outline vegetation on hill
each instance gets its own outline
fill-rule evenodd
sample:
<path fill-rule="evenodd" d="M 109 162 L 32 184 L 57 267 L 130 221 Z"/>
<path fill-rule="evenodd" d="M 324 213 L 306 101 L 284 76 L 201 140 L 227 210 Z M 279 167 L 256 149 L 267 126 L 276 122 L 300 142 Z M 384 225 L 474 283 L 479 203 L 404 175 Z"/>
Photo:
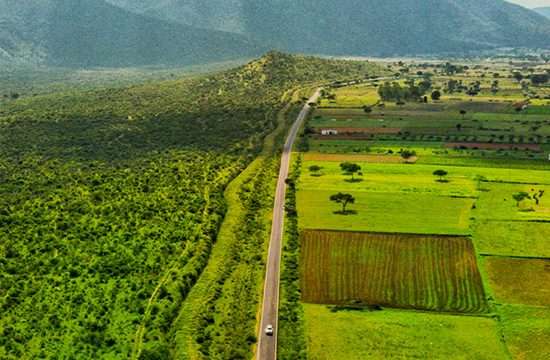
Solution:
<path fill-rule="evenodd" d="M 108 0 L 111 2 L 138 12 L 187 24 L 244 34 L 274 47 L 302 52 L 330 54 L 357 55 L 431 54 L 445 52 L 459 53 L 503 47 L 549 47 L 550 22 L 529 10 L 501 0 L 490 0 L 484 1 L 470 0 L 458 2 L 453 0 L 436 1 L 400 0 L 337 1 L 325 0 L 314 3 L 290 0 L 268 0 L 264 1 L 244 0 L 222 0 L 204 2 L 199 0 L 167 1 L 142 0 L 138 2 L 123 0 Z"/>
<path fill-rule="evenodd" d="M 10 62 L 17 61 L 67 67 L 114 67 L 159 64 L 166 65 L 197 64 L 207 62 L 256 56 L 266 49 L 240 35 L 178 24 L 133 13 L 111 5 L 103 1 L 73 0 L 12 1 L 0 0 L 0 24 L 0 58 Z"/>
<path fill-rule="evenodd" d="M 226 209 L 223 193 L 227 185 L 259 152 L 264 137 L 275 128 L 275 112 L 283 106 L 282 96 L 288 89 L 310 82 L 362 77 L 380 72 L 378 67 L 369 63 L 332 61 L 270 53 L 264 57 L 236 69 L 200 78 L 162 82 L 116 89 L 76 91 L 25 98 L 8 102 L 0 110 L 0 348 L 2 359 L 63 357 L 106 358 L 128 358 L 136 348 L 142 349 L 141 358 L 169 358 L 174 345 L 175 320 L 188 295 L 207 263 Z M 247 325 L 253 323 L 255 301 L 236 303 L 228 294 L 213 311 L 223 315 L 228 306 L 242 306 Z M 218 334 L 232 334 L 231 322 L 215 323 Z M 247 257 L 236 258 L 236 264 L 245 263 L 236 274 L 248 279 Z M 246 338 L 235 348 L 242 358 L 249 357 Z M 212 349 L 218 349 L 228 339 L 219 336 L 212 339 Z M 256 265 L 262 258 L 260 253 L 254 259 Z M 266 192 L 254 191 L 260 197 Z"/>

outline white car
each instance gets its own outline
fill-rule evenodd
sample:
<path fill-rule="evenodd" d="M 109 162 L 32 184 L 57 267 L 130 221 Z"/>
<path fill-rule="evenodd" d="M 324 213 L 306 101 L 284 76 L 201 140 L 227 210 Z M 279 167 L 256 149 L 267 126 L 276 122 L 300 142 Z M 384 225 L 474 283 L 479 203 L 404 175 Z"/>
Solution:
<path fill-rule="evenodd" d="M 269 336 L 273 336 L 274 330 L 273 331 L 273 327 L 270 323 L 270 325 L 267 325 L 266 329 L 265 327 L 265 334 Z"/>

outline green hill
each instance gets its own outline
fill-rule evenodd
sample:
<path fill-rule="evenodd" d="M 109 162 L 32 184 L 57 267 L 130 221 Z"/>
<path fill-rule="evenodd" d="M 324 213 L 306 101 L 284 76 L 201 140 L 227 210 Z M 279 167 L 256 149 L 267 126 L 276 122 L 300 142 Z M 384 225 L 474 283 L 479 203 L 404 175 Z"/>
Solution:
<path fill-rule="evenodd" d="M 200 29 L 132 13 L 99 0 L 44 0 L 38 1 L 24 0 L 20 1 L 0 0 L 0 59 L 7 61 L 14 61 L 70 67 L 111 67 L 145 65 L 172 65 L 193 64 L 254 56 L 265 50 L 240 35 L 205 29 Z"/>
<path fill-rule="evenodd" d="M 237 32 L 278 48 L 300 52 L 347 55 L 390 55 L 423 54 L 450 52 L 460 53 L 502 47 L 541 47 L 550 48 L 550 22 L 527 9 L 501 0 L 461 0 L 322 0 L 314 2 L 287 0 L 232 0 L 228 3 L 220 0 L 206 2 L 197 0 L 136 1 L 120 0 L 108 0 L 120 6 L 131 6 L 131 10 L 194 25 Z"/>
<path fill-rule="evenodd" d="M 138 329 L 144 327 L 142 359 L 168 359 L 175 346 L 185 347 L 209 331 L 207 323 L 179 344 L 172 336 L 178 329 L 177 315 L 207 262 L 226 208 L 223 194 L 227 185 L 258 154 L 264 137 L 274 130 L 285 92 L 305 82 L 355 78 L 385 73 L 372 63 L 333 61 L 270 53 L 262 58 L 235 69 L 196 78 L 152 83 L 122 88 L 60 93 L 24 98 L 0 106 L 0 359 L 129 359 Z M 231 323 L 215 324 L 222 335 L 212 334 L 216 341 L 228 341 L 247 358 L 252 357 L 249 342 L 255 332 L 256 304 L 236 302 L 245 318 L 243 333 L 232 331 Z M 263 265 L 263 256 L 252 259 L 242 257 L 225 270 L 229 274 L 236 269 L 259 271 Z M 255 237 L 242 234 L 243 247 L 263 251 L 263 247 L 254 245 Z M 224 279 L 213 290 L 219 295 L 231 285 L 231 279 Z M 210 353 L 204 358 L 229 358 Z M 223 315 L 221 308 L 208 312 Z M 262 170 L 259 176 L 271 173 Z"/>

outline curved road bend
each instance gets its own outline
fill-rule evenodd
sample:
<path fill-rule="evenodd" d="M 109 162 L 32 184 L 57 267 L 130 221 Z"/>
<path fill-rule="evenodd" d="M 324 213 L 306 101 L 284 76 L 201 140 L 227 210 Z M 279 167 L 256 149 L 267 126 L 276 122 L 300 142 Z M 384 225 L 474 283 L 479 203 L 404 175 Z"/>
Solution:
<path fill-rule="evenodd" d="M 294 123 L 290 131 L 283 150 L 274 203 L 273 218 L 267 263 L 264 290 L 260 327 L 258 339 L 257 360 L 276 360 L 277 356 L 278 309 L 279 303 L 280 265 L 281 260 L 282 238 L 284 226 L 284 210 L 286 190 L 286 185 L 285 180 L 288 178 L 292 148 L 301 125 L 311 109 L 308 103 L 316 103 L 319 97 L 321 89 L 318 89 L 305 105 Z M 266 335 L 264 330 L 268 325 L 272 325 L 274 330 L 273 336 Z"/>

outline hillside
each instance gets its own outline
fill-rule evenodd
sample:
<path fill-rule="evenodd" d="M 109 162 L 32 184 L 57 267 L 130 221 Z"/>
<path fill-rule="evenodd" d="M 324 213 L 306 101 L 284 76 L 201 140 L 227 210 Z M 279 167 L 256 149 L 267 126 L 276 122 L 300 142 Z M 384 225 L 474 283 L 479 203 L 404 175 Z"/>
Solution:
<path fill-rule="evenodd" d="M 133 13 L 100 1 L 82 0 L 45 0 L 38 2 L 30 0 L 15 1 L 7 0 L 0 0 L 0 61 L 14 61 L 71 67 L 107 67 L 149 65 L 175 65 L 204 63 L 209 61 L 249 57 L 259 54 L 263 49 L 239 35 L 178 24 Z"/>
<path fill-rule="evenodd" d="M 550 7 L 538 7 L 540 8 L 536 8 L 533 10 L 544 16 L 548 18 L 550 18 Z"/>
<path fill-rule="evenodd" d="M 214 324 L 217 332 L 210 334 L 215 342 L 231 341 L 231 350 L 240 351 L 245 359 L 251 357 L 250 339 L 254 339 L 257 299 L 251 297 L 252 304 L 234 296 L 244 333 L 232 331 L 233 322 L 199 324 L 190 337 L 178 342 L 170 336 L 180 329 L 176 318 L 207 262 L 227 207 L 223 195 L 228 184 L 258 154 L 265 136 L 275 128 L 283 94 L 303 82 L 331 80 L 381 74 L 385 71 L 372 63 L 333 61 L 272 53 L 238 68 L 198 78 L 167 81 L 114 89 L 68 92 L 25 98 L 4 104 L 0 109 L 0 272 L 0 359 L 41 358 L 129 359 L 138 337 L 143 350 L 141 359 L 170 359 L 171 350 L 199 341 Z M 261 273 L 264 247 L 253 243 L 257 238 L 242 232 L 254 216 L 239 222 L 243 250 L 223 269 L 226 276 L 209 289 L 218 297 L 230 290 L 233 272 Z M 265 192 L 249 190 L 247 183 L 240 197 L 250 193 L 253 211 L 265 202 L 266 209 L 273 208 Z M 225 313 L 219 303 L 215 309 L 196 309 L 199 315 L 222 317 Z M 205 358 L 229 358 L 218 355 L 224 346 L 205 350 Z M 247 277 L 241 284 L 255 288 L 256 277 Z M 257 173 L 263 185 L 268 170 L 262 169 Z M 245 257 L 251 249 L 261 254 L 252 258 Z"/>
<path fill-rule="evenodd" d="M 543 18 L 524 8 L 499 0 L 476 1 L 437 0 L 368 0 L 364 1 L 350 0 L 322 0 L 313 5 L 309 2 L 289 0 L 270 0 L 262 1 L 242 0 L 202 2 L 197 0 L 186 0 L 182 1 L 168 0 L 159 2 L 150 0 L 133 1 L 121 0 L 108 0 L 112 3 L 130 8 L 134 11 L 195 25 L 241 33 L 277 48 L 301 52 L 346 55 L 394 55 L 451 52 L 464 52 L 501 47 L 550 47 L 550 21 Z"/>

